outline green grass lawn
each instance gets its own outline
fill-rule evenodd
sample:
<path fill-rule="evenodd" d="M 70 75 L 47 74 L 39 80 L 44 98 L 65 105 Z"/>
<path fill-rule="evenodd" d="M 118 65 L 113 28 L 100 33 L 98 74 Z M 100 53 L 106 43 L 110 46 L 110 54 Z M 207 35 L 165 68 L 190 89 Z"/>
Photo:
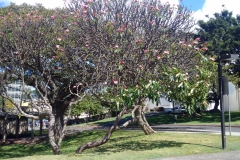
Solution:
<path fill-rule="evenodd" d="M 192 116 L 185 114 L 178 114 L 177 117 L 177 124 L 186 125 L 211 125 L 220 125 L 221 118 L 220 117 L 220 112 L 218 113 L 202 113 L 202 116 L 198 117 L 199 116 Z M 172 124 L 173 124 L 173 114 L 162 114 L 160 115 L 149 117 L 147 117 L 147 119 L 150 125 Z M 79 126 L 98 125 L 103 125 L 111 122 L 115 120 L 115 118 L 109 118 L 105 119 L 98 121 L 81 124 Z M 231 112 L 231 125 L 240 125 L 240 112 Z M 225 118 L 226 126 L 230 125 L 229 124 L 229 113 L 227 112 L 225 112 Z M 127 118 L 132 116 L 129 114 L 125 114 L 122 119 Z"/>
<path fill-rule="evenodd" d="M 86 123 L 84 123 L 76 126 L 82 126 L 97 125 L 102 125 L 112 122 L 117 118 L 115 117 L 110 117 L 112 118 L 108 118 L 97 121 Z M 131 117 L 131 114 L 124 114 L 122 117 L 122 119 Z"/>
<path fill-rule="evenodd" d="M 114 159 L 119 160 L 134 159 L 138 160 L 160 158 L 167 157 L 188 155 L 209 153 L 224 152 L 221 148 L 221 136 L 219 135 L 189 133 L 189 134 L 161 132 L 151 135 L 147 136 L 141 131 L 129 131 L 123 130 L 115 132 L 109 141 L 105 144 L 96 148 L 93 148 L 85 151 L 81 154 L 74 154 L 76 149 L 82 144 L 89 141 L 98 139 L 102 137 L 106 131 L 88 131 L 67 137 L 63 142 L 61 152 L 62 150 L 62 155 L 58 156 L 53 155 L 48 142 L 44 142 L 39 144 L 25 145 L 14 145 L 0 146 L 0 158 L 4 159 L 8 158 L 12 158 L 20 160 L 32 160 L 36 159 L 47 160 L 64 160 L 68 159 L 73 160 L 77 159 L 86 160 L 110 160 Z M 227 149 L 224 151 L 236 150 L 240 150 L 240 137 L 230 136 L 232 137 L 227 136 Z"/>
<path fill-rule="evenodd" d="M 177 124 L 180 124 L 185 125 L 183 124 L 190 125 L 210 125 L 208 124 L 215 125 L 220 125 L 221 117 L 220 118 L 220 113 L 202 113 L 202 116 L 191 116 L 184 114 L 178 114 L 177 117 Z M 164 114 L 166 115 L 161 115 L 149 117 L 147 117 L 147 119 L 150 125 L 170 124 L 173 124 L 173 115 L 171 114 Z M 231 112 L 231 125 L 240 125 L 240 112 Z M 230 125 L 229 124 L 229 113 L 227 112 L 225 112 L 225 118 L 226 126 Z"/>

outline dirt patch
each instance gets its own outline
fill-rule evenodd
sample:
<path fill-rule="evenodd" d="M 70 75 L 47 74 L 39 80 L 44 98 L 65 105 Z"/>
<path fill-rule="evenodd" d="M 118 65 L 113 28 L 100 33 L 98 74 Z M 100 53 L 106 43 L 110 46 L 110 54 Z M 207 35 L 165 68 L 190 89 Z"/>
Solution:
<path fill-rule="evenodd" d="M 23 144 L 21 145 L 29 144 L 33 144 L 40 143 L 44 141 L 49 137 L 46 136 L 38 136 L 34 137 L 34 139 L 29 138 L 31 137 L 23 138 L 9 139 L 8 138 L 4 144 L 1 140 L 0 145 L 4 145 L 17 144 Z"/>

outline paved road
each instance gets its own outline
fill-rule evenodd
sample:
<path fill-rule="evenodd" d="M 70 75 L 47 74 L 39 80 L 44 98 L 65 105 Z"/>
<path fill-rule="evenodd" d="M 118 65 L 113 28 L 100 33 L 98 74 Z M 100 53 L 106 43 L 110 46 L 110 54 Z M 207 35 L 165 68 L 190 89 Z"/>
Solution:
<path fill-rule="evenodd" d="M 164 125 L 152 126 L 152 128 L 158 131 L 168 131 L 185 132 L 203 132 L 217 134 L 221 134 L 221 128 L 220 126 L 212 125 L 182 125 L 175 124 L 171 125 Z M 232 126 L 231 129 L 231 135 L 233 135 L 240 136 L 240 127 L 238 126 Z M 229 127 L 225 127 L 226 136 L 227 135 L 229 135 Z"/>

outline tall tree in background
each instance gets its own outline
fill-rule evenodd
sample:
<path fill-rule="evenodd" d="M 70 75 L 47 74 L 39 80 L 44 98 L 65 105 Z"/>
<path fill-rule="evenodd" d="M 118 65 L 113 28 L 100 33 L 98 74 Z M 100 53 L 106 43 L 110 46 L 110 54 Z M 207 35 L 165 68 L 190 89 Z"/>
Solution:
<path fill-rule="evenodd" d="M 215 13 L 213 18 L 209 18 L 206 22 L 202 21 L 202 20 L 198 22 L 199 26 L 198 32 L 196 36 L 201 38 L 202 44 L 206 43 L 207 48 L 209 49 L 204 53 L 206 54 L 218 57 L 219 56 L 226 54 L 239 54 L 240 48 L 240 17 L 238 14 L 235 18 L 232 13 L 232 12 L 229 11 L 224 9 L 219 13 Z M 225 73 L 229 75 L 229 80 L 233 82 L 236 86 L 240 86 L 240 78 L 239 80 L 240 74 L 240 65 L 239 61 L 235 61 L 237 62 L 230 63 L 229 65 L 224 65 L 225 71 Z M 214 111 L 218 109 L 219 101 L 218 96 L 216 92 L 216 85 L 214 85 L 213 88 L 213 92 L 210 96 L 209 99 L 211 99 L 215 101 Z"/>

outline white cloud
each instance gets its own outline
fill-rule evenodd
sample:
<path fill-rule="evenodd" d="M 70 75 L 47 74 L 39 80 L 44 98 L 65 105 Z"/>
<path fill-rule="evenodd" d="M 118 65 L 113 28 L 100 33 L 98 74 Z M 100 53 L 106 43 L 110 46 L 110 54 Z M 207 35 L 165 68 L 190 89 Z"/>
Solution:
<path fill-rule="evenodd" d="M 18 5 L 19 5 L 23 3 L 27 3 L 33 5 L 37 4 L 35 3 L 39 3 L 41 4 L 47 8 L 63 7 L 64 5 L 64 4 L 63 0 L 12 0 L 10 1 Z"/>
<path fill-rule="evenodd" d="M 179 0 L 159 0 L 163 3 L 169 2 L 171 4 L 175 4 L 175 5 L 179 4 Z"/>
<path fill-rule="evenodd" d="M 240 12 L 238 0 L 205 0 L 205 2 L 202 9 L 199 10 L 194 13 L 194 17 L 198 20 L 202 20 L 206 21 L 208 19 L 204 16 L 207 15 L 210 17 L 213 17 L 214 12 L 215 13 L 219 13 L 224 9 L 228 9 L 226 10 L 232 11 L 234 16 L 238 14 L 240 14 Z M 225 5 L 223 8 L 222 5 Z"/>

